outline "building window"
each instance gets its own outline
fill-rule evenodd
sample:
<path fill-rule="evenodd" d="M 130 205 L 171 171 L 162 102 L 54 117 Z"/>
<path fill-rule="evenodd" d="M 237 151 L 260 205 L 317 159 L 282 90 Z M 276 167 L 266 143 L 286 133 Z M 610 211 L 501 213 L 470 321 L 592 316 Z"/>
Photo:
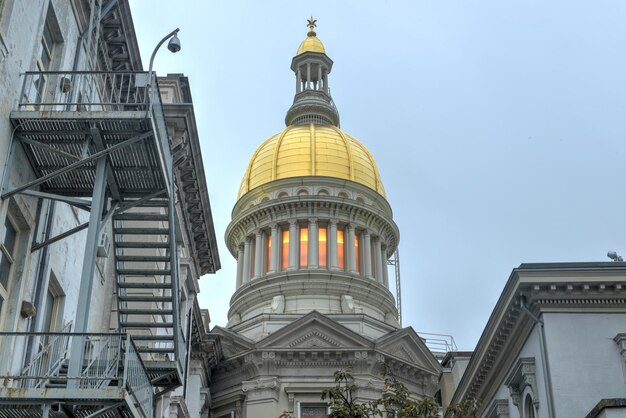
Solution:
<path fill-rule="evenodd" d="M 307 267 L 308 263 L 308 227 L 300 227 L 299 232 L 300 248 L 299 246 L 300 267 Z"/>
<path fill-rule="evenodd" d="M 318 263 L 319 267 L 327 267 L 327 227 L 320 227 L 318 230 Z"/>
<path fill-rule="evenodd" d="M 328 417 L 328 408 L 326 405 L 304 404 L 299 404 L 298 418 L 324 418 Z"/>
<path fill-rule="evenodd" d="M 290 239 L 289 230 L 282 231 L 282 235 L 281 262 L 281 270 L 287 270 L 289 263 L 289 247 Z"/>
<path fill-rule="evenodd" d="M 524 418 L 534 418 L 536 417 L 535 412 L 535 408 L 533 400 L 531 395 L 527 394 L 525 398 L 524 404 L 525 404 Z"/>
<path fill-rule="evenodd" d="M 56 44 L 60 43 L 58 25 L 51 5 L 48 11 L 41 38 L 39 42 L 36 63 L 38 71 L 43 72 L 53 70 L 53 64 Z M 47 76 L 42 74 L 33 75 L 32 82 L 32 86 L 29 90 L 27 99 L 29 103 L 38 103 L 45 102 L 45 93 L 53 93 L 53 89 L 47 90 Z"/>
<path fill-rule="evenodd" d="M 337 233 L 337 263 L 338 263 L 337 267 L 340 269 L 345 269 L 345 246 L 344 231 L 342 230 L 338 230 Z"/>
<path fill-rule="evenodd" d="M 4 315 L 3 309 L 5 308 L 6 302 L 8 300 L 10 279 L 14 269 L 16 251 L 18 235 L 17 231 L 7 215 L 4 224 L 5 232 L 4 237 L 0 246 L 0 325 L 2 323 Z"/>
<path fill-rule="evenodd" d="M 360 271 L 359 266 L 360 261 L 359 246 L 359 239 L 357 234 L 355 234 L 354 239 L 354 246 L 355 262 L 355 266 L 357 274 Z"/>
<path fill-rule="evenodd" d="M 43 313 L 41 327 L 41 332 L 55 332 L 59 330 L 60 326 L 60 320 L 62 313 L 62 302 L 64 295 L 54 274 L 51 270 L 47 289 L 45 303 L 42 312 Z"/>

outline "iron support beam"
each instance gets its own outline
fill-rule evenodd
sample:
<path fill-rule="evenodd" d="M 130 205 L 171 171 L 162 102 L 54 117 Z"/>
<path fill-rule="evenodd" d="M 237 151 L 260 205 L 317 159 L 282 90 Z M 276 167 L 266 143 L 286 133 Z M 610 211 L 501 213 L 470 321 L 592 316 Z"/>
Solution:
<path fill-rule="evenodd" d="M 78 226 L 60 234 L 53 237 L 40 243 L 34 243 L 31 248 L 31 253 L 53 243 L 61 240 L 76 233 L 88 228 L 90 223 L 85 223 Z"/>
<path fill-rule="evenodd" d="M 112 166 L 107 155 L 106 159 L 108 168 L 107 173 L 107 181 L 111 195 L 114 200 L 118 201 L 122 200 L 118 185 L 116 180 L 114 174 L 111 169 Z M 100 130 L 96 128 L 92 128 L 91 131 L 92 138 L 97 150 L 101 151 L 106 149 L 103 142 Z"/>
<path fill-rule="evenodd" d="M 92 202 L 84 199 L 43 192 L 31 190 L 25 190 L 19 193 L 21 194 L 38 198 L 51 200 L 63 202 L 73 206 L 77 207 L 86 211 L 90 210 Z"/>
<path fill-rule="evenodd" d="M 33 140 L 26 138 L 21 135 L 17 135 L 18 139 L 22 142 L 37 147 L 48 150 L 49 151 L 61 155 L 74 161 L 80 160 L 80 157 L 75 155 L 58 149 L 46 144 Z"/>
<path fill-rule="evenodd" d="M 93 154 L 81 160 L 71 164 L 61 169 L 47 175 L 34 180 L 3 194 L 1 197 L 2 200 L 35 186 L 73 170 L 84 165 L 128 146 L 153 135 L 153 132 L 149 132 L 142 134 L 111 147 Z"/>
<path fill-rule="evenodd" d="M 96 175 L 94 185 L 94 190 L 92 196 L 92 209 L 91 211 L 83 261 L 78 303 L 76 312 L 75 331 L 79 333 L 87 331 L 90 311 L 89 306 L 91 300 L 93 279 L 102 214 L 105 202 L 106 180 L 106 176 L 107 166 L 106 159 L 103 154 L 97 161 L 96 166 Z M 80 376 L 82 370 L 84 355 L 84 345 L 85 337 L 73 339 L 70 354 L 70 360 L 68 374 L 69 378 L 75 378 Z M 80 381 L 75 379 L 68 382 L 68 386 L 77 387 Z"/>
<path fill-rule="evenodd" d="M 181 332 L 180 327 L 179 289 L 179 271 L 176 232 L 177 225 L 176 220 L 176 215 L 175 198 L 173 188 L 173 173 L 170 173 L 171 178 L 170 186 L 172 189 L 168 199 L 168 213 L 169 235 L 170 254 L 171 284 L 172 308 L 173 312 L 172 319 L 173 326 L 172 327 L 175 357 L 179 372 L 182 374 L 181 355 L 181 347 L 179 347 L 179 339 L 177 333 Z"/>
<path fill-rule="evenodd" d="M 86 418 L 94 418 L 99 417 L 124 405 L 124 404 L 125 403 L 122 402 L 114 404 L 105 407 L 85 417 Z"/>

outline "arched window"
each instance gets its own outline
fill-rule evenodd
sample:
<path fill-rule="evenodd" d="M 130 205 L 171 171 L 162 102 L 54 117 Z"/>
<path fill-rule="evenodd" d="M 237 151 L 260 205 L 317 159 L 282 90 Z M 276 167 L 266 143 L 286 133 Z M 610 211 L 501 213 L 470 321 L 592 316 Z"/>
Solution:
<path fill-rule="evenodd" d="M 524 405 L 524 418 L 535 418 L 536 416 L 534 403 L 531 395 L 527 394 L 525 398 Z"/>
<path fill-rule="evenodd" d="M 345 244 L 344 231 L 342 230 L 338 230 L 337 233 L 337 260 L 338 264 L 337 267 L 342 270 L 345 269 Z"/>
<path fill-rule="evenodd" d="M 300 244 L 299 252 L 300 258 L 299 263 L 300 267 L 307 267 L 308 263 L 308 228 L 305 226 L 301 226 L 299 230 Z"/>
<path fill-rule="evenodd" d="M 360 271 L 359 266 L 360 259 L 359 248 L 359 239 L 358 235 L 355 234 L 354 241 L 354 247 L 355 261 L 356 271 L 357 273 Z"/>
<path fill-rule="evenodd" d="M 289 265 L 289 245 L 290 239 L 289 230 L 282 230 L 282 236 L 281 243 L 282 241 L 281 250 L 281 270 L 286 270 Z"/>
<path fill-rule="evenodd" d="M 320 227 L 318 230 L 318 267 L 327 267 L 327 227 Z"/>

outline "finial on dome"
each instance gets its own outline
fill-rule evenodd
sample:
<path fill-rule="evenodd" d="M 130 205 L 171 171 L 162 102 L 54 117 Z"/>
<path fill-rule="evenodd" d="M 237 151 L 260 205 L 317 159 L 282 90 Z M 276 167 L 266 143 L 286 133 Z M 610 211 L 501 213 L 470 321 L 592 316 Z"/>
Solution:
<path fill-rule="evenodd" d="M 309 28 L 310 29 L 308 33 L 307 32 L 307 36 L 312 37 L 316 36 L 316 31 L 315 33 L 314 29 L 317 25 L 316 24 L 317 20 L 313 19 L 312 15 L 311 18 L 307 20 L 308 24 L 307 25 Z"/>

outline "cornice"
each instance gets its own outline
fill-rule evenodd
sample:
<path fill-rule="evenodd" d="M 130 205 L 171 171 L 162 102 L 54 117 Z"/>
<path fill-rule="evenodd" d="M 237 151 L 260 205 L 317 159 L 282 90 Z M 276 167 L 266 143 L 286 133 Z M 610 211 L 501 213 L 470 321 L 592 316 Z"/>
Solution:
<path fill-rule="evenodd" d="M 487 402 L 497 389 L 498 382 L 504 381 L 504 374 L 512 365 L 534 325 L 534 321 L 520 310 L 519 299 L 523 296 L 526 300 L 527 306 L 534 315 L 539 316 L 544 313 L 563 312 L 589 313 L 600 312 L 626 312 L 626 295 L 623 291 L 626 285 L 626 268 L 609 263 L 582 263 L 577 270 L 575 262 L 561 265 L 544 264 L 538 265 L 525 265 L 513 271 L 491 315 L 453 398 L 451 403 L 458 403 L 465 399 L 474 398 Z"/>
<path fill-rule="evenodd" d="M 280 295 L 288 296 L 299 295 L 321 295 L 341 297 L 341 295 L 348 294 L 360 301 L 368 304 L 384 313 L 391 312 L 396 312 L 395 302 L 391 293 L 384 285 L 374 280 L 344 272 L 321 270 L 302 270 L 281 272 L 255 279 L 237 289 L 231 298 L 228 316 L 230 318 L 235 313 L 244 311 L 260 304 L 265 304 L 275 296 Z"/>

